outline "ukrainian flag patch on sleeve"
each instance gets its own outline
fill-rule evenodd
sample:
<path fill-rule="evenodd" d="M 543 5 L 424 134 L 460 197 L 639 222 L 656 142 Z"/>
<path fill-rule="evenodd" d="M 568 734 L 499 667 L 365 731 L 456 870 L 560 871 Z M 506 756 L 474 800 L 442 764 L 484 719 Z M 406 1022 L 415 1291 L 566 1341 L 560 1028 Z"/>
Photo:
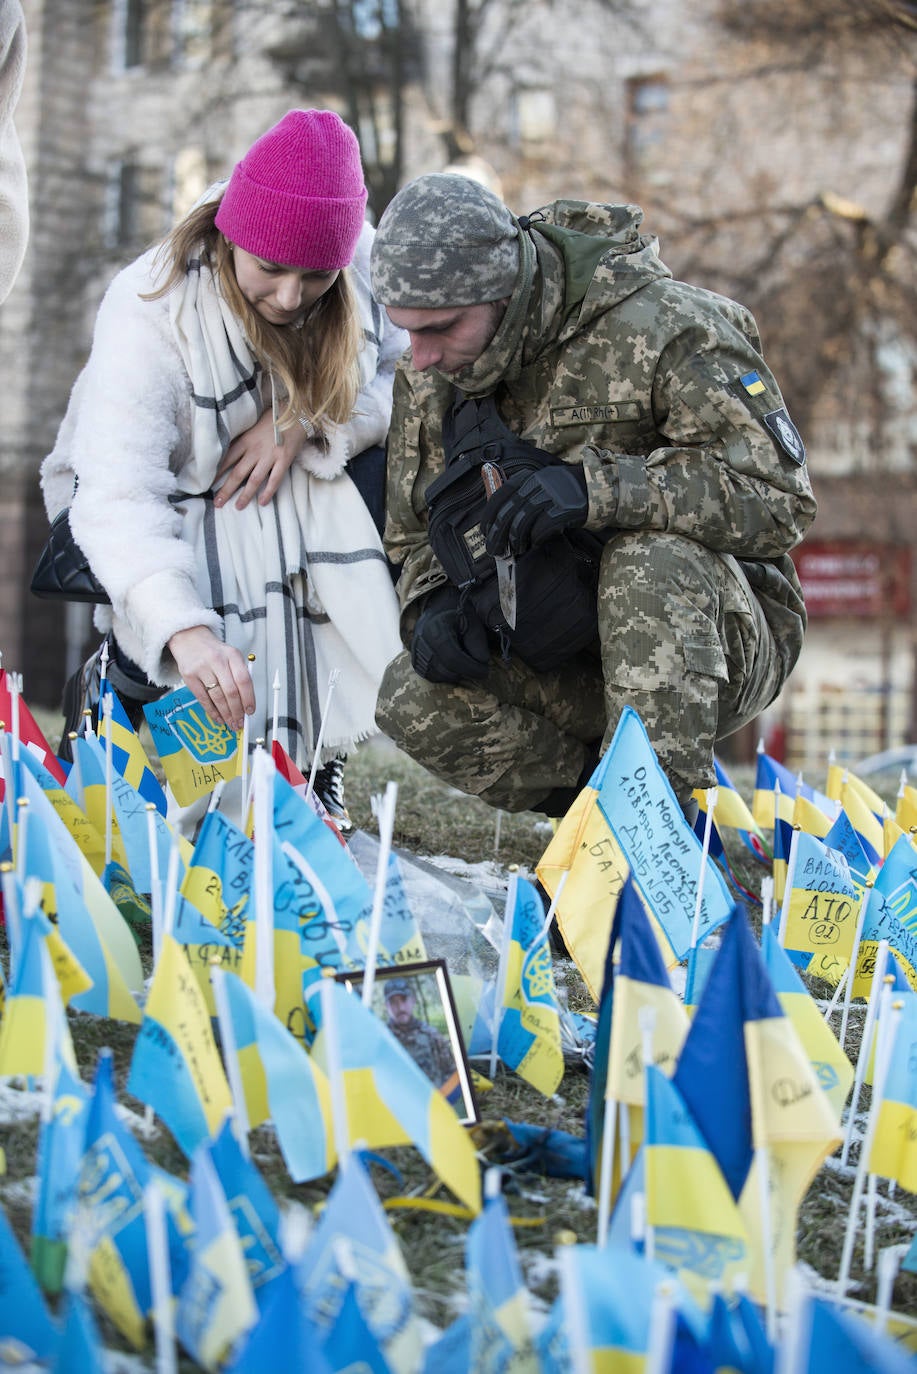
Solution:
<path fill-rule="evenodd" d="M 765 391 L 765 385 L 760 378 L 758 372 L 753 370 L 739 377 L 740 382 L 748 394 L 753 396 L 761 393 Z"/>

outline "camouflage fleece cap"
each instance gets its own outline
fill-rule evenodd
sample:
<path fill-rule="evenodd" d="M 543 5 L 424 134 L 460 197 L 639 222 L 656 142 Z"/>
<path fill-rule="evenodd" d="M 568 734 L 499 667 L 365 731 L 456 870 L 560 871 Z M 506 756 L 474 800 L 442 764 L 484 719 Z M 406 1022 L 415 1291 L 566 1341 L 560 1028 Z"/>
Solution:
<path fill-rule="evenodd" d="M 371 254 L 371 279 L 374 296 L 384 305 L 408 309 L 471 305 L 493 301 L 511 295 L 519 272 L 519 224 L 500 199 L 474 179 L 459 174 L 435 173 L 422 175 L 401 188 L 384 212 L 377 227 Z"/>

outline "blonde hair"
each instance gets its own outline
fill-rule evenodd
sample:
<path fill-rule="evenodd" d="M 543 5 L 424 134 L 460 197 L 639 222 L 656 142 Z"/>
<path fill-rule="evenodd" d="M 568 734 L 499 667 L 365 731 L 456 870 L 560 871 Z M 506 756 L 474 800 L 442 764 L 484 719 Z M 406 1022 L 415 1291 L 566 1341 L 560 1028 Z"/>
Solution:
<path fill-rule="evenodd" d="M 230 245 L 213 223 L 220 202 L 216 199 L 192 210 L 162 243 L 156 260 L 163 262 L 164 281 L 144 299 L 158 299 L 186 277 L 189 262 L 198 257 L 209 266 L 227 304 L 240 321 L 256 359 L 278 379 L 287 397 L 278 424 L 287 429 L 303 416 L 319 431 L 323 421 L 345 423 L 352 414 L 359 388 L 358 355 L 363 338 L 357 304 L 347 268 L 341 271 L 332 286 L 309 309 L 300 327 L 277 326 L 262 318 L 245 298 L 238 285 Z"/>

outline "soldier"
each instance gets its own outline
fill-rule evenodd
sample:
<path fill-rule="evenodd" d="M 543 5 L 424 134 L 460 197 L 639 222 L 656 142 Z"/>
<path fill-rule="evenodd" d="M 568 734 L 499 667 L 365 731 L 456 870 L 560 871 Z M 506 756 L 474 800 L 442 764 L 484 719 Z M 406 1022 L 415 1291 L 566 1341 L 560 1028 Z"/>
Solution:
<path fill-rule="evenodd" d="M 385 1007 L 389 1029 L 422 1071 L 438 1089 L 455 1073 L 455 1062 L 448 1040 L 433 1027 L 417 1018 L 415 1014 L 416 996 L 410 980 L 405 978 L 392 978 L 385 981 L 384 987 Z"/>
<path fill-rule="evenodd" d="M 397 371 L 389 450 L 386 552 L 399 565 L 402 651 L 388 666 L 379 691 L 376 722 L 400 747 L 443 780 L 500 808 L 563 815 L 593 770 L 626 704 L 637 710 L 680 802 L 690 814 L 692 790 L 714 784 L 714 744 L 756 716 L 774 699 L 799 655 L 807 617 L 789 553 L 816 514 L 802 443 L 764 359 L 755 321 L 745 306 L 671 277 L 635 206 L 560 201 L 520 218 L 478 182 L 452 174 L 427 174 L 402 187 L 380 219 L 370 261 L 374 293 L 413 345 Z"/>

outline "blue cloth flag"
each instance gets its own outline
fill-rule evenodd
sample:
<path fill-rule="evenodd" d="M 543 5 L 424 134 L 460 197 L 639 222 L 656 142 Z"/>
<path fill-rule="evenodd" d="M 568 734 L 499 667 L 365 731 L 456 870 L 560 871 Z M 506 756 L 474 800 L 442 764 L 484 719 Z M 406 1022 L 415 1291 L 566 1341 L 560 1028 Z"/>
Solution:
<path fill-rule="evenodd" d="M 639 714 L 625 706 L 611 742 L 599 765 L 598 805 L 626 857 L 633 878 L 647 904 L 661 926 L 678 960 L 684 959 L 691 944 L 693 918 L 701 872 L 702 845 L 688 823 L 655 754 Z M 734 904 L 718 868 L 708 860 L 704 877 L 698 937 L 701 941 L 728 918 Z"/>

